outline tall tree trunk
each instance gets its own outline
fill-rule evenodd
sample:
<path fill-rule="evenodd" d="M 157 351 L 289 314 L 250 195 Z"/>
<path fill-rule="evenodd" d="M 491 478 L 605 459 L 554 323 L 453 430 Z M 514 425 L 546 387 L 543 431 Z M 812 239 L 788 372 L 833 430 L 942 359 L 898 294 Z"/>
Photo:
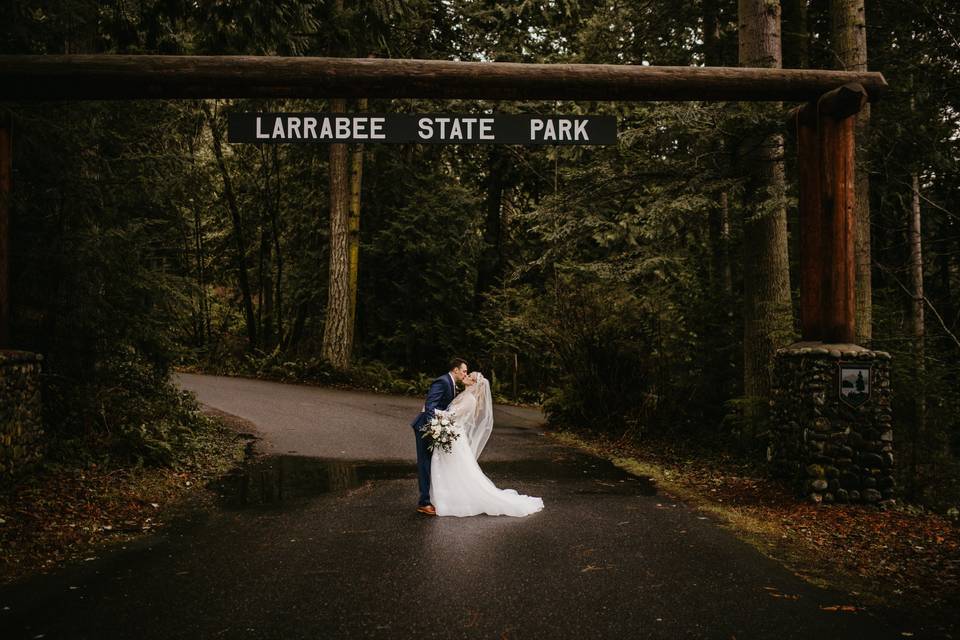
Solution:
<path fill-rule="evenodd" d="M 210 340 L 210 318 L 206 287 L 204 245 L 204 239 L 201 213 L 199 203 L 195 197 L 190 199 L 193 215 L 194 248 L 196 259 L 196 271 L 199 294 L 201 328 L 199 346 L 203 345 Z M 196 171 L 196 158 L 193 136 L 188 136 L 188 143 L 192 165 Z M 199 128 L 198 135 L 202 130 L 202 123 Z"/>
<path fill-rule="evenodd" d="M 280 177 L 280 167 L 277 152 L 277 145 L 272 145 L 272 158 L 276 181 L 274 196 L 271 208 L 271 234 L 273 241 L 275 258 L 277 267 L 276 271 L 275 298 L 277 343 L 279 344 L 283 335 L 283 296 L 282 283 L 284 265 L 280 239 L 278 218 L 280 213 L 282 191 Z"/>
<path fill-rule="evenodd" d="M 733 294 L 732 271 L 729 256 L 730 228 L 729 211 L 729 198 L 727 193 L 721 193 L 716 206 L 710 209 L 708 224 L 710 228 L 710 238 L 712 257 L 713 283 L 728 299 Z"/>
<path fill-rule="evenodd" d="M 356 334 L 356 323 L 359 275 L 360 228 L 362 183 L 364 152 L 364 144 L 357 144 L 352 154 L 350 181 L 349 238 L 349 288 L 350 310 L 350 323 L 354 337 Z M 367 110 L 367 99 L 363 98 L 358 101 L 357 107 L 360 112 Z"/>
<path fill-rule="evenodd" d="M 197 282 L 200 299 L 201 326 L 200 345 L 205 344 L 210 337 L 210 330 L 209 313 L 206 288 L 205 276 L 203 232 L 199 207 L 195 202 L 193 206 L 194 220 L 194 237 L 196 260 Z"/>
<path fill-rule="evenodd" d="M 502 274 L 503 258 L 503 228 L 502 221 L 505 178 L 509 160 L 503 150 L 494 146 L 490 148 L 487 161 L 488 171 L 486 186 L 484 245 L 478 265 L 478 276 L 474 300 L 475 307 L 479 308 L 483 295 L 499 282 Z"/>
<path fill-rule="evenodd" d="M 186 264 L 185 266 L 189 267 L 189 260 L 190 252 L 195 241 L 191 236 L 194 232 L 194 221 L 188 220 L 186 216 L 182 216 L 178 221 L 183 223 L 177 225 L 181 233 L 182 251 Z M 192 338 L 192 344 L 195 346 L 202 344 L 202 311 L 199 299 L 195 300 L 191 291 L 191 316 L 193 333 Z M 178 211 L 177 206 L 171 202 L 167 204 L 171 210 Z"/>
<path fill-rule="evenodd" d="M 302 301 L 298 304 L 292 328 L 285 338 L 282 344 L 283 351 L 288 352 L 295 348 L 298 344 L 302 336 L 308 309 L 308 302 Z"/>
<path fill-rule="evenodd" d="M 271 145 L 272 152 L 269 161 L 265 150 L 262 146 L 260 150 L 261 169 L 263 183 L 261 193 L 262 201 L 260 222 L 258 323 L 260 328 L 260 342 L 265 351 L 270 351 L 277 342 L 274 328 L 275 324 L 273 267 L 274 257 L 273 252 L 277 242 L 273 236 L 276 228 L 276 210 L 272 186 L 273 168 L 276 161 L 276 145 Z"/>
<path fill-rule="evenodd" d="M 872 339 L 871 215 L 870 210 L 868 161 L 866 143 L 869 132 L 870 104 L 866 103 L 857 115 L 855 135 L 857 141 L 855 164 L 855 204 L 854 241 L 856 277 L 856 339 L 859 344 L 869 344 Z M 831 0 L 831 27 L 832 47 L 837 68 L 848 71 L 867 71 L 867 54 L 864 0 Z"/>
<path fill-rule="evenodd" d="M 719 0 L 703 0 L 703 26 L 704 60 L 705 65 L 709 67 L 714 66 L 723 66 L 722 53 L 722 48 L 720 44 L 721 31 L 720 26 L 720 15 Z"/>
<path fill-rule="evenodd" d="M 329 281 L 324 333 L 321 356 L 337 369 L 348 369 L 352 349 L 353 327 L 351 322 L 349 272 L 348 151 L 347 145 L 342 143 L 332 143 L 329 152 L 329 206 L 330 214 L 329 255 Z M 332 113 L 346 113 L 346 99 L 333 99 L 330 103 Z"/>
<path fill-rule="evenodd" d="M 775 349 L 793 334 L 789 277 L 782 134 L 774 134 L 754 144 L 746 159 L 751 178 L 746 193 L 751 194 L 744 223 L 744 392 L 750 401 L 753 429 L 763 415 L 771 385 L 771 367 Z M 781 64 L 779 1 L 763 0 L 739 0 L 738 7 L 739 62 L 741 66 L 779 68 Z"/>
<path fill-rule="evenodd" d="M 809 68 L 809 55 L 810 33 L 808 18 L 808 0 L 782 0 L 783 9 L 782 16 L 783 64 L 784 68 Z"/>
<path fill-rule="evenodd" d="M 949 227 L 941 227 L 940 236 L 945 238 L 944 247 L 937 256 L 938 274 L 939 287 L 938 295 L 942 309 L 942 315 L 949 327 L 954 317 L 954 301 L 952 296 L 951 275 L 951 261 L 952 255 L 949 249 L 950 244 L 949 235 L 950 232 Z"/>
<path fill-rule="evenodd" d="M 244 238 L 241 216 L 229 173 L 225 164 L 222 148 L 222 132 L 209 108 L 208 103 L 204 102 L 204 108 L 211 133 L 216 161 L 220 170 L 224 184 L 224 191 L 232 221 L 232 233 L 236 254 L 236 263 L 239 283 L 241 291 L 248 336 L 248 346 L 250 350 L 255 349 L 257 344 L 256 322 L 253 308 L 251 292 L 246 262 L 246 242 Z"/>
<path fill-rule="evenodd" d="M 713 282 L 714 288 L 719 288 L 728 299 L 732 294 L 732 281 L 728 242 L 729 238 L 729 195 L 725 192 L 719 195 L 717 205 L 711 208 L 708 215 L 708 228 L 712 262 Z M 706 66 L 727 66 L 722 54 L 719 0 L 703 0 L 704 46 L 704 61 Z"/>
<path fill-rule="evenodd" d="M 260 236 L 258 245 L 256 266 L 257 272 L 257 289 L 256 294 L 257 304 L 255 310 L 255 314 L 257 325 L 260 329 L 260 334 L 261 346 L 266 347 L 266 335 L 263 326 L 264 286 L 264 276 L 266 240 L 264 236 L 263 224 L 259 225 Z"/>
<path fill-rule="evenodd" d="M 258 312 L 261 318 L 259 325 L 261 329 L 261 342 L 263 349 L 268 350 L 273 346 L 273 293 L 272 270 L 272 248 L 269 231 L 264 220 L 261 229 L 260 256 L 260 280 L 259 285 L 261 297 L 261 303 Z"/>
<path fill-rule="evenodd" d="M 925 388 L 922 378 L 925 372 L 924 294 L 920 196 L 918 173 L 914 172 L 912 176 L 912 188 L 911 209 L 909 219 L 909 239 L 910 255 L 909 266 L 913 296 L 911 308 L 911 330 L 913 341 L 916 378 L 914 389 L 916 430 L 913 451 L 913 481 L 917 482 L 918 476 L 920 453 L 918 449 L 924 445 L 926 434 L 925 424 L 926 416 Z"/>

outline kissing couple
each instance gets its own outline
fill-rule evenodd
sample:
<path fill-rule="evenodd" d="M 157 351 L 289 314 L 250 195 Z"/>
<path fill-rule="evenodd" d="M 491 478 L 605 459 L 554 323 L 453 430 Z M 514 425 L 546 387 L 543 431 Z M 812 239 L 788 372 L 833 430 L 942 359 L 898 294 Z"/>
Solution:
<path fill-rule="evenodd" d="M 525 516 L 543 509 L 542 498 L 523 495 L 512 489 L 498 489 L 491 480 L 484 475 L 477 462 L 493 428 L 493 405 L 489 382 L 478 372 L 469 373 L 466 361 L 459 358 L 451 358 L 448 373 L 437 378 L 431 383 L 423 409 L 410 424 L 415 432 L 419 486 L 419 499 L 417 511 L 428 515 L 451 516 L 494 515 Z M 461 435 L 452 442 L 449 452 L 438 446 L 430 450 L 431 438 L 421 431 L 430 421 L 437 410 L 454 412 L 455 420 L 454 430 Z M 456 382 L 462 382 L 464 390 L 457 394 Z"/>

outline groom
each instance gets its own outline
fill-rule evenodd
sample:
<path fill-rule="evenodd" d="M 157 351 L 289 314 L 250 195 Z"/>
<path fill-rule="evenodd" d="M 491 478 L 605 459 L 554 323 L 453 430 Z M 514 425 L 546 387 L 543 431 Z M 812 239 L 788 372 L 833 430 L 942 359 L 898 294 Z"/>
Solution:
<path fill-rule="evenodd" d="M 430 386 L 422 412 L 414 419 L 411 425 L 415 432 L 419 486 L 420 493 L 417 511 L 430 515 L 436 515 L 436 510 L 430 502 L 430 495 L 431 451 L 427 448 L 429 443 L 426 439 L 421 437 L 420 428 L 427 423 L 434 414 L 434 409 L 446 410 L 456 394 L 456 383 L 463 380 L 468 372 L 467 364 L 463 359 L 455 358 L 450 360 L 448 373 L 435 379 Z"/>

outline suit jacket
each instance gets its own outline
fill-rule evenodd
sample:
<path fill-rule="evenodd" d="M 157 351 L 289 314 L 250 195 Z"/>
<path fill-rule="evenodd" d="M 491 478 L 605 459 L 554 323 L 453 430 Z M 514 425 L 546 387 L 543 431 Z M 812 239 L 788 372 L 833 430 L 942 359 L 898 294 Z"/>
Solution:
<path fill-rule="evenodd" d="M 411 423 L 411 427 L 418 431 L 434 414 L 434 409 L 446 410 L 453 399 L 455 394 L 454 382 L 449 374 L 444 374 L 433 381 L 428 391 L 423 411 L 419 413 Z"/>

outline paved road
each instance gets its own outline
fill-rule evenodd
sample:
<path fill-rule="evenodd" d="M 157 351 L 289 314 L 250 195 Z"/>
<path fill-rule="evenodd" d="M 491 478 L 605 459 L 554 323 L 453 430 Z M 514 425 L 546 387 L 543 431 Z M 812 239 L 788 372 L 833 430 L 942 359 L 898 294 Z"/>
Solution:
<path fill-rule="evenodd" d="M 203 402 L 254 421 L 270 456 L 213 484 L 221 497 L 216 508 L 193 512 L 157 534 L 84 563 L 0 589 L 0 629 L 4 638 L 505 638 L 899 638 L 901 629 L 867 612 L 826 612 L 819 607 L 853 602 L 849 596 L 812 587 L 738 540 L 695 510 L 659 492 L 650 481 L 625 474 L 608 463 L 555 444 L 543 435 L 536 412 L 499 407 L 495 430 L 480 462 L 497 485 L 544 497 L 545 510 L 528 517 L 431 518 L 415 513 L 414 441 L 408 422 L 420 404 L 410 399 L 256 381 L 183 375 L 180 384 L 196 391 Z"/>
<path fill-rule="evenodd" d="M 415 461 L 415 442 L 409 424 L 422 408 L 423 400 L 409 397 L 340 390 L 304 385 L 272 383 L 242 378 L 180 374 L 178 378 L 182 388 L 193 391 L 203 403 L 243 418 L 257 425 L 262 432 L 262 450 L 272 454 L 290 454 L 347 460 Z M 494 415 L 498 435 L 513 434 L 516 429 L 535 427 L 542 423 L 540 411 L 497 405 Z M 530 457 L 523 438 L 491 438 L 491 446 L 483 454 L 485 460 L 518 460 Z"/>

